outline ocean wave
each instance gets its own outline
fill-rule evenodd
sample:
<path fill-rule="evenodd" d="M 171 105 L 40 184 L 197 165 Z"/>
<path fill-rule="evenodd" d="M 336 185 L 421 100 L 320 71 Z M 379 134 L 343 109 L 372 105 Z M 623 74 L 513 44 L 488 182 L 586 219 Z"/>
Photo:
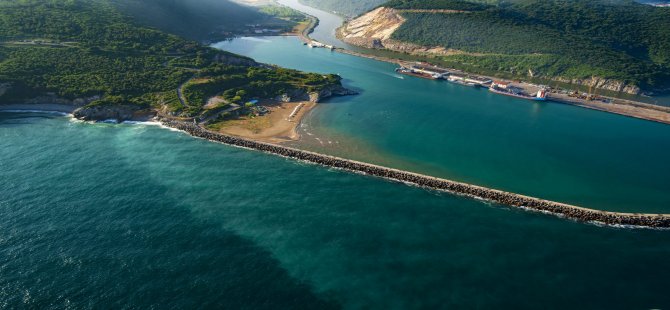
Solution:
<path fill-rule="evenodd" d="M 163 125 L 159 122 L 151 121 L 124 121 L 120 123 L 126 125 L 136 125 L 155 126 L 159 126 Z"/>
<path fill-rule="evenodd" d="M 181 130 L 168 126 L 165 125 L 159 122 L 158 125 L 160 128 L 175 132 L 187 133 L 185 131 Z"/>
<path fill-rule="evenodd" d="M 97 123 L 113 124 L 117 124 L 120 122 L 116 119 L 105 119 L 107 120 L 97 121 Z"/>

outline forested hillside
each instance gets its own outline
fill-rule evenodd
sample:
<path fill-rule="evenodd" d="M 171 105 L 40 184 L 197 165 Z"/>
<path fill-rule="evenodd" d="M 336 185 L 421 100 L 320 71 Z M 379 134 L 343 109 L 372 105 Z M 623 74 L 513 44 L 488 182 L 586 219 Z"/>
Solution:
<path fill-rule="evenodd" d="M 203 111 L 204 100 L 180 102 L 177 90 L 182 84 L 194 78 L 205 84 L 214 84 L 218 87 L 210 87 L 204 95 L 213 96 L 228 89 L 228 99 L 240 101 L 259 96 L 268 97 L 294 90 L 312 91 L 331 85 L 339 85 L 339 77 L 305 73 L 260 65 L 248 58 L 212 49 L 159 30 L 136 25 L 126 13 L 107 0 L 0 0 L 0 85 L 11 85 L 0 97 L 0 102 L 16 102 L 50 93 L 58 97 L 70 99 L 92 97 L 96 98 L 89 106 L 123 105 L 144 108 L 158 108 L 185 115 L 195 115 Z"/>
<path fill-rule="evenodd" d="M 486 1 L 432 0 L 393 0 L 383 6 L 399 9 L 436 9 L 465 10 L 470 12 L 453 14 L 402 12 L 407 21 L 392 35 L 393 39 L 428 46 L 439 46 L 465 52 L 460 54 L 444 57 L 444 61 L 454 65 L 489 72 L 504 72 L 521 76 L 528 75 L 582 79 L 594 76 L 609 79 L 614 79 L 637 85 L 645 89 L 667 89 L 670 85 L 670 9 L 654 7 L 626 0 L 521 0 L 507 1 L 499 5 L 485 5 Z"/>

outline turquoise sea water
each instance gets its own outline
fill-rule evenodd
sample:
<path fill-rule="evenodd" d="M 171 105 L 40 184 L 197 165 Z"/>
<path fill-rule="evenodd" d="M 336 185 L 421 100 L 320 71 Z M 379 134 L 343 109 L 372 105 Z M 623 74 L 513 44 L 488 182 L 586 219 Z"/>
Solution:
<path fill-rule="evenodd" d="M 129 308 L 322 309 L 335 308 L 358 309 L 516 308 L 521 309 L 645 309 L 670 307 L 666 284 L 670 273 L 670 234 L 666 231 L 619 229 L 577 223 L 545 215 L 516 210 L 408 186 L 200 140 L 155 126 L 88 124 L 46 114 L 0 112 L 0 308 Z"/>
<path fill-rule="evenodd" d="M 291 37 L 267 37 L 260 40 L 243 38 L 217 44 L 216 47 L 252 57 L 260 61 L 308 71 L 341 74 L 346 87 L 361 91 L 361 95 L 331 99 L 319 106 L 304 122 L 302 147 L 324 152 L 417 171 L 433 175 L 592 208 L 616 211 L 633 211 L 670 213 L 670 126 L 556 103 L 540 103 L 493 94 L 485 90 L 394 74 L 395 65 L 319 49 L 309 49 Z"/>

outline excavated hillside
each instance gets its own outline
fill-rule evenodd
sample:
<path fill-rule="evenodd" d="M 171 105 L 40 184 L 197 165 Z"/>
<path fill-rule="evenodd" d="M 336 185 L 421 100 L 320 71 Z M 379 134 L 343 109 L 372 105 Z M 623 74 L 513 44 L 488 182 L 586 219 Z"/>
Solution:
<path fill-rule="evenodd" d="M 402 0 L 375 9 L 348 22 L 337 30 L 338 38 L 349 44 L 367 48 L 388 50 L 413 55 L 434 57 L 445 65 L 475 73 L 505 76 L 511 78 L 538 78 L 576 85 L 584 85 L 607 90 L 632 94 L 670 93 L 670 75 L 667 58 L 667 25 L 670 11 L 637 4 L 608 5 L 605 0 L 597 6 L 587 0 L 574 0 L 569 7 L 583 15 L 588 15 L 590 19 L 580 19 L 582 27 L 571 28 L 573 16 L 555 8 L 564 3 L 558 0 L 537 1 L 533 7 L 518 5 L 503 8 L 483 5 L 470 8 L 471 3 L 455 0 L 437 6 L 418 1 Z M 613 33 L 598 30 L 604 27 Z"/>
<path fill-rule="evenodd" d="M 350 21 L 338 29 L 338 37 L 346 43 L 367 48 L 386 49 L 406 53 L 418 55 L 449 55 L 463 52 L 446 49 L 442 47 L 428 47 L 399 41 L 391 39 L 394 32 L 406 21 L 400 14 L 403 10 L 398 10 L 384 7 L 380 7 Z"/>

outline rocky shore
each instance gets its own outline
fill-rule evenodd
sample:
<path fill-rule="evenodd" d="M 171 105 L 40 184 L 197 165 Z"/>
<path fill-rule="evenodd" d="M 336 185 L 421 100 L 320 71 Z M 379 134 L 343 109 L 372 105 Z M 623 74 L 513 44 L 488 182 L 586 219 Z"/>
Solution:
<path fill-rule="evenodd" d="M 192 136 L 240 147 L 252 149 L 335 168 L 408 183 L 423 187 L 481 199 L 500 204 L 547 213 L 582 222 L 591 222 L 609 225 L 617 225 L 656 228 L 670 228 L 670 214 L 646 214 L 609 212 L 584 208 L 507 192 L 428 176 L 331 156 L 296 149 L 229 136 L 209 131 L 195 124 L 182 122 L 166 119 L 159 120 L 163 125 L 186 132 Z"/>

